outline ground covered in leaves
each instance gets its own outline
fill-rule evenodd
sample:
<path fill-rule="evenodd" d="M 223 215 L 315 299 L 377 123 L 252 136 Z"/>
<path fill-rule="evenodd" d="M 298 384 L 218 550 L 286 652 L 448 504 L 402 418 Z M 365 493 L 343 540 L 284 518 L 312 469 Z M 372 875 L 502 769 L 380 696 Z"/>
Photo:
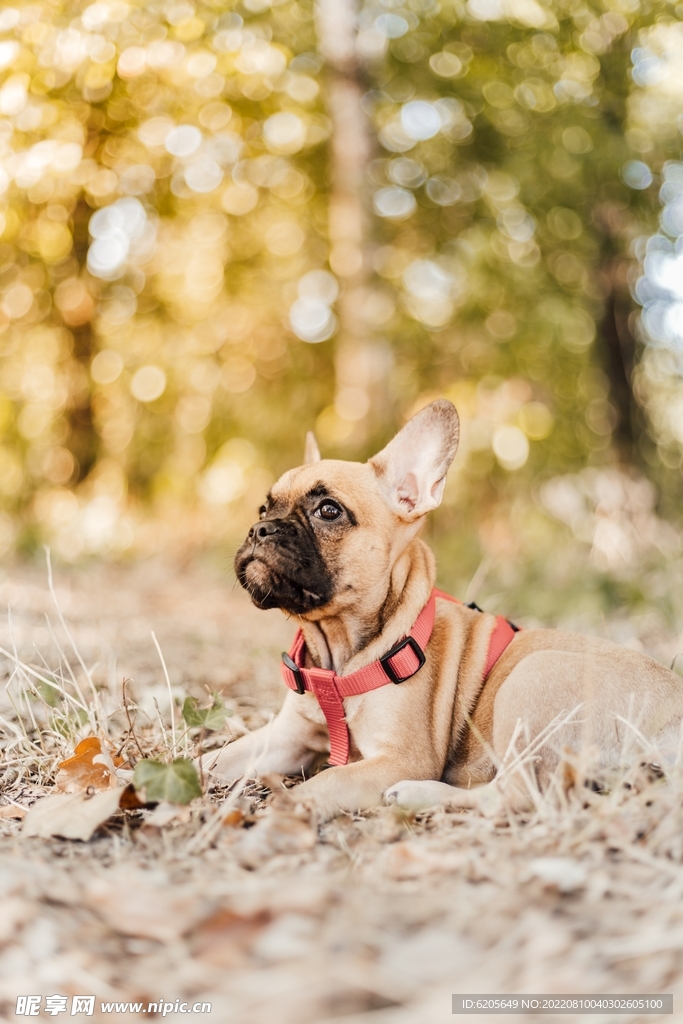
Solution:
<path fill-rule="evenodd" d="M 276 663 L 292 632 L 283 616 L 253 611 L 216 564 L 183 568 L 155 562 L 123 567 L 97 565 L 55 573 L 53 598 L 45 569 L 35 566 L 10 568 L 0 580 L 0 604 L 11 611 L 0 628 L 4 679 L 0 711 L 0 1013 L 13 1020 L 18 995 L 95 995 L 94 1019 L 146 1020 L 148 1003 L 180 1003 L 211 1003 L 211 1013 L 180 1013 L 181 1020 L 212 1020 L 237 1024 L 445 1024 L 451 1017 L 451 993 L 683 993 L 683 781 L 675 768 L 663 779 L 543 801 L 533 813 L 487 817 L 474 812 L 405 815 L 388 808 L 319 825 L 297 801 L 294 786 L 273 793 L 258 785 L 210 790 L 184 807 L 167 803 L 118 811 L 86 841 L 26 836 L 24 810 L 55 793 L 55 779 L 81 739 L 97 734 L 125 784 L 141 757 L 165 759 L 222 744 L 228 737 L 265 723 L 283 699 Z M 221 731 L 185 729 L 180 709 L 188 696 L 209 707 L 217 694 L 231 713 Z M 140 1011 L 102 1010 L 106 1002 L 141 1003 Z M 591 1020 L 639 1020 L 641 1016 L 604 1014 Z M 174 698 L 173 717 L 161 653 Z"/>

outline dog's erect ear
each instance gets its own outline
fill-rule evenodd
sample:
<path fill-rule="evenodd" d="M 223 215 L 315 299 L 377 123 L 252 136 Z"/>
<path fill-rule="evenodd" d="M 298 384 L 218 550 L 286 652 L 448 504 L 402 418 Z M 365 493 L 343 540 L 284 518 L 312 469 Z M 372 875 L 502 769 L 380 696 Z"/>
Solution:
<path fill-rule="evenodd" d="M 447 471 L 456 453 L 459 437 L 459 419 L 455 408 L 449 401 L 441 399 L 434 402 L 416 414 L 381 452 L 369 461 L 391 506 L 405 520 L 414 521 L 440 505 Z"/>
<path fill-rule="evenodd" d="M 308 431 L 306 435 L 304 458 L 304 464 L 307 465 L 321 461 L 321 456 L 315 436 L 311 431 Z"/>

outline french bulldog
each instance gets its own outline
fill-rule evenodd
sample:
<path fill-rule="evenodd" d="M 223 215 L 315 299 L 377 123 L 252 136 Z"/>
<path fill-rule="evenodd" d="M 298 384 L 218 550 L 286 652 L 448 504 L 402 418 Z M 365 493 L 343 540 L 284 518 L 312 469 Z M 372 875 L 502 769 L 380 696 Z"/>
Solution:
<path fill-rule="evenodd" d="M 321 817 L 370 808 L 384 801 L 415 810 L 439 804 L 466 809 L 505 799 L 510 807 L 525 808 L 532 788 L 543 791 L 565 752 L 588 745 L 599 751 L 602 764 L 617 762 L 632 730 L 659 747 L 676 745 L 683 715 L 683 681 L 674 673 L 643 654 L 591 637 L 549 629 L 518 630 L 489 670 L 492 639 L 497 628 L 497 617 L 446 599 L 434 601 L 432 629 L 419 663 L 401 679 L 383 678 L 374 666 L 375 688 L 340 698 L 343 681 L 377 662 L 408 636 L 430 601 L 436 576 L 433 554 L 418 535 L 427 515 L 441 503 L 447 473 L 459 444 L 459 418 L 452 403 L 439 399 L 416 414 L 384 449 L 365 463 L 321 459 L 314 437 L 308 434 L 304 466 L 286 472 L 273 486 L 234 562 L 238 580 L 258 608 L 280 608 L 300 626 L 302 667 L 285 674 L 291 689 L 272 723 L 232 742 L 204 762 L 206 770 L 225 779 L 279 774 L 304 776 L 296 795 L 311 802 Z M 299 683 L 304 677 L 336 679 L 334 697 L 340 710 L 334 725 L 347 739 L 348 761 L 311 774 L 313 767 L 331 751 L 332 719 L 322 697 Z M 530 757 L 515 760 L 515 748 L 531 750 Z"/>

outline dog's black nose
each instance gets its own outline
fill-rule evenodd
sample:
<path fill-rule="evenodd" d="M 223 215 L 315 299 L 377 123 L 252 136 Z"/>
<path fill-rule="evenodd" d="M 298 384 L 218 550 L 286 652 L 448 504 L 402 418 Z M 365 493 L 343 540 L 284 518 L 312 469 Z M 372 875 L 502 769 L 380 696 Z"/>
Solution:
<path fill-rule="evenodd" d="M 279 528 L 278 522 L 270 520 L 265 520 L 257 523 L 252 527 L 249 533 L 249 539 L 255 541 L 265 540 L 268 537 L 277 533 Z"/>

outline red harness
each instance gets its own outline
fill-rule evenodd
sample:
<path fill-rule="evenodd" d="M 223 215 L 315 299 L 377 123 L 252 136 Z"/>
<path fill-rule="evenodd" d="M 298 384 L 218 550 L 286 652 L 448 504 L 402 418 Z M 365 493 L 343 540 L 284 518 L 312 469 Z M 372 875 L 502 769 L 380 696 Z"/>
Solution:
<path fill-rule="evenodd" d="M 346 676 L 339 676 L 332 670 L 317 668 L 304 668 L 306 645 L 301 629 L 297 632 L 289 652 L 282 655 L 281 671 L 284 682 L 290 689 L 302 694 L 308 691 L 314 693 L 325 716 L 330 736 L 330 764 L 336 766 L 348 763 L 349 747 L 349 733 L 344 712 L 343 699 L 376 689 L 389 683 L 400 684 L 415 675 L 426 662 L 425 649 L 433 631 L 436 598 L 459 604 L 463 603 L 439 590 L 433 589 L 428 601 L 418 617 L 409 634 L 395 645 L 380 659 Z M 502 616 L 498 616 L 490 640 L 487 658 L 483 672 L 484 681 L 519 629 Z"/>

